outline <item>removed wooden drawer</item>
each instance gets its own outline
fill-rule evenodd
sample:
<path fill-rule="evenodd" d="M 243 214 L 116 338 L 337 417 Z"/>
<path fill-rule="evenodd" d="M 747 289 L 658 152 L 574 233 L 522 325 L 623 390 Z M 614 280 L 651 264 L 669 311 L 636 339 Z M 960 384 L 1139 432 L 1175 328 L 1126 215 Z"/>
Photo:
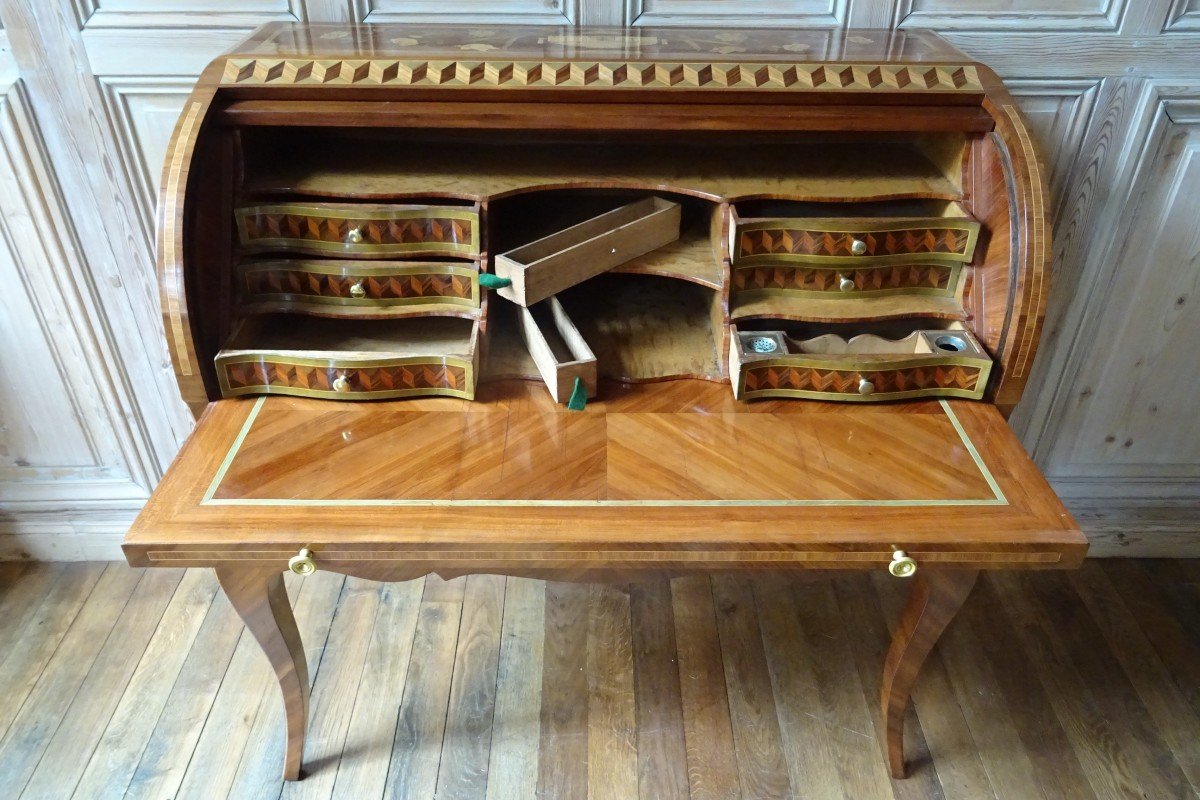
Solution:
<path fill-rule="evenodd" d="M 658 197 L 647 197 L 496 256 L 495 271 L 498 276 L 512 281 L 511 285 L 498 290 L 501 296 L 527 307 L 627 261 L 636 258 L 680 238 L 680 205 Z"/>
<path fill-rule="evenodd" d="M 904 339 L 894 340 L 868 334 L 845 339 L 831 333 L 804 340 L 795 340 L 781 331 L 740 331 L 732 325 L 729 358 L 730 375 L 736 398 L 800 398 L 849 401 L 874 401 L 932 396 L 982 398 L 993 362 L 969 331 L 959 329 L 915 331 Z"/>
<path fill-rule="evenodd" d="M 741 218 L 735 208 L 731 209 L 730 252 L 734 264 L 739 266 L 786 263 L 854 265 L 878 264 L 881 259 L 887 259 L 887 263 L 958 264 L 971 262 L 979 231 L 979 223 L 967 217 L 958 206 L 950 205 L 944 217 L 797 217 Z"/>
<path fill-rule="evenodd" d="M 247 206 L 235 210 L 242 252 L 286 251 L 322 255 L 342 254 L 368 257 L 441 255 L 470 258 L 479 254 L 479 215 L 477 206 L 357 204 L 320 203 L 308 204 L 291 203 Z"/>
<path fill-rule="evenodd" d="M 243 263 L 239 268 L 243 309 L 255 311 L 290 311 L 331 316 L 379 316 L 462 312 L 480 307 L 478 268 L 474 263 L 365 262 L 361 261 L 295 259 Z"/>
<path fill-rule="evenodd" d="M 553 296 L 531 307 L 519 309 L 519 319 L 523 340 L 538 370 L 556 402 L 566 403 L 571 396 L 577 379 L 581 382 L 588 398 L 594 397 L 597 390 L 597 367 L 596 358 L 557 298 Z"/>
<path fill-rule="evenodd" d="M 285 315 L 247 317 L 215 360 L 221 392 L 226 397 L 250 394 L 283 394 L 339 400 L 380 399 L 427 395 L 440 395 L 473 399 L 476 381 L 478 321 L 451 317 L 420 317 L 370 322 Z"/>

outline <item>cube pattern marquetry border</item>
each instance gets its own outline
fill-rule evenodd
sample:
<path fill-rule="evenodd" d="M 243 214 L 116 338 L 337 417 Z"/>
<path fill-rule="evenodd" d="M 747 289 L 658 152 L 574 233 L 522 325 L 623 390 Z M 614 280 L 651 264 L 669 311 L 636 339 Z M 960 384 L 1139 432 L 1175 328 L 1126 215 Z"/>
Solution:
<path fill-rule="evenodd" d="M 270 300 L 275 298 L 298 299 L 308 302 L 363 306 L 441 302 L 473 307 L 479 305 L 478 286 L 474 268 L 462 269 L 452 273 L 426 272 L 398 272 L 390 274 L 329 274 L 300 267 L 280 266 L 276 268 L 256 268 L 245 271 L 245 289 L 248 301 Z M 359 283 L 366 294 L 361 298 L 354 298 L 351 288 Z"/>
<path fill-rule="evenodd" d="M 335 85 L 507 89 L 567 88 L 590 89 L 742 90 L 936 93 L 980 93 L 983 89 L 976 67 L 968 64 L 936 65 L 904 64 L 579 61 L 253 58 L 229 58 L 222 75 L 222 85 Z"/>

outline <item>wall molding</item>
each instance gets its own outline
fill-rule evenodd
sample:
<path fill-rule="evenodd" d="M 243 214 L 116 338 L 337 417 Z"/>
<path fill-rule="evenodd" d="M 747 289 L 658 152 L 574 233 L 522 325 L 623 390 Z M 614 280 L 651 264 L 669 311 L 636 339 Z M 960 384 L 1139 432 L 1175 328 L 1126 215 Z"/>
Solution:
<path fill-rule="evenodd" d="M 429 22 L 484 24 L 518 24 L 577 25 L 581 18 L 581 0 L 500 0 L 490 3 L 473 0 L 459 0 L 453 4 L 441 0 L 351 0 L 354 19 L 364 23 Z"/>
<path fill-rule="evenodd" d="M 143 230 L 148 256 L 153 259 L 154 220 L 157 197 L 157 176 L 163 166 L 159 163 L 148 163 L 146 157 L 146 143 L 142 141 L 131 106 L 131 99 L 137 96 L 164 96 L 178 98 L 181 109 L 194 84 L 194 78 L 181 76 L 135 77 L 101 77 L 97 78 L 105 103 L 108 119 L 123 167 L 122 171 L 138 208 Z"/>
<path fill-rule="evenodd" d="M 70 0 L 80 30 L 114 29 L 213 28 L 252 28 L 267 21 L 302 21 L 307 19 L 303 0 L 195 0 L 189 3 L 187 10 L 174 10 L 169 3 L 144 2 L 145 10 L 130 10 L 128 1 L 123 4 L 126 8 L 114 9 L 106 6 L 105 0 Z"/>
<path fill-rule="evenodd" d="M 629 25 L 753 27 L 762 26 L 766 16 L 772 25 L 818 28 L 844 28 L 848 19 L 849 0 L 768 0 L 752 4 L 739 0 L 626 0 L 624 16 Z"/>
<path fill-rule="evenodd" d="M 964 9 L 960 0 L 899 0 L 895 13 L 894 28 L 926 28 L 938 31 L 956 31 L 994 34 L 1007 32 L 1022 33 L 1033 31 L 1091 31 L 1114 32 L 1118 30 L 1127 4 L 1131 0 L 1091 0 L 1089 8 L 1081 3 L 1068 0 L 1048 0 L 1029 6 L 1037 10 L 1011 12 L 1012 4 L 1003 0 L 994 0 L 990 4 L 974 3 L 974 7 L 991 5 L 988 10 Z"/>
<path fill-rule="evenodd" d="M 4 502 L 4 515 L 53 512 L 66 508 L 99 507 L 137 508 L 143 503 L 156 477 L 150 465 L 145 462 L 137 442 L 139 433 L 120 415 L 112 375 L 106 365 L 118 363 L 105 334 L 91 324 L 97 299 L 78 264 L 74 230 L 58 187 L 53 178 L 23 85 L 12 83 L 0 99 L 0 146 L 6 174 L 11 168 L 12 180 L 0 202 L 0 236 L 10 252 L 20 283 L 7 291 L 23 291 L 29 300 L 35 323 L 49 348 L 55 372 L 70 394 L 60 401 L 83 433 L 81 457 L 68 465 L 17 465 L 0 470 L 0 497 Z M 57 236 L 42 236 L 42 231 L 54 231 Z"/>

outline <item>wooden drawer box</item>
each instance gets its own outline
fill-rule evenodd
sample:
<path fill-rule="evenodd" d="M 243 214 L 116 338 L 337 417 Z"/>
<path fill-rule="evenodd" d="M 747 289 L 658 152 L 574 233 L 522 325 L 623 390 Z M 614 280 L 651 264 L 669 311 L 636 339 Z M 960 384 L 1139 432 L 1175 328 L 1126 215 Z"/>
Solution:
<path fill-rule="evenodd" d="M 894 340 L 872 335 L 860 335 L 847 340 L 831 333 L 798 342 L 780 331 L 741 331 L 731 325 L 730 374 L 736 398 L 801 398 L 860 402 L 937 396 L 979 399 L 983 395 L 991 368 L 991 359 L 969 332 L 960 329 L 916 331 L 904 339 Z"/>
<path fill-rule="evenodd" d="M 258 205 L 238 208 L 235 212 L 242 252 L 286 251 L 318 255 L 352 255 L 357 257 L 428 256 L 438 255 L 472 258 L 479 254 L 479 215 L 477 206 L 353 204 L 322 203 L 306 204 L 291 203 Z"/>
<path fill-rule="evenodd" d="M 647 197 L 496 256 L 495 271 L 499 277 L 511 279 L 512 285 L 499 289 L 500 296 L 527 307 L 581 282 L 678 239 L 680 235 L 681 208 L 679 204 L 657 197 Z"/>
<path fill-rule="evenodd" d="M 580 379 L 588 398 L 595 397 L 597 389 L 597 365 L 595 356 L 566 313 L 557 297 L 552 297 L 532 307 L 519 309 L 521 333 L 531 357 L 556 402 L 566 403 L 571 396 L 576 379 Z"/>
<path fill-rule="evenodd" d="M 239 268 L 239 283 L 244 311 L 289 311 L 331 316 L 383 316 L 467 311 L 480 307 L 478 269 L 475 264 L 454 263 L 372 262 L 333 260 L 305 260 L 295 259 L 243 263 Z"/>
<path fill-rule="evenodd" d="M 368 322 L 280 315 L 247 318 L 214 360 L 223 397 L 253 394 L 282 394 L 341 400 L 379 399 L 426 395 L 443 395 L 473 400 L 476 381 L 478 322 L 459 318 L 426 317 Z"/>
<path fill-rule="evenodd" d="M 920 263 L 840 265 L 786 263 L 782 264 L 756 264 L 735 266 L 732 271 L 731 292 L 743 298 L 777 295 L 831 299 L 848 299 L 894 295 L 925 295 L 941 297 L 958 297 L 961 283 L 962 267 L 960 263 L 934 264 Z"/>
<path fill-rule="evenodd" d="M 972 261 L 980 224 L 969 218 L 957 204 L 947 204 L 944 216 L 904 217 L 813 216 L 800 217 L 742 218 L 735 207 L 731 209 L 730 250 L 733 263 L 738 266 L 789 263 L 854 266 L 884 263 L 960 264 Z"/>

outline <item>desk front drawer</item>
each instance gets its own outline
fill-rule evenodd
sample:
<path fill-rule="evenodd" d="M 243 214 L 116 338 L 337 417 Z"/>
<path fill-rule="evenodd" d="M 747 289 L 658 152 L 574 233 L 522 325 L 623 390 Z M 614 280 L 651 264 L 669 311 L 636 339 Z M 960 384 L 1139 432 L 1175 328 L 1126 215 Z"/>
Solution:
<path fill-rule="evenodd" d="M 317 255 L 352 255 L 360 257 L 416 256 L 442 255 L 471 258 L 479 253 L 479 213 L 475 206 L 347 204 L 271 204 L 238 208 L 235 213 L 243 252 L 289 251 Z"/>
<path fill-rule="evenodd" d="M 244 304 L 263 310 L 297 311 L 341 316 L 366 315 L 399 315 L 446 308 L 474 309 L 479 307 L 478 268 L 473 264 L 447 263 L 367 263 L 355 261 L 279 260 L 243 264 L 239 269 Z"/>
<path fill-rule="evenodd" d="M 978 222 L 963 218 L 878 219 L 874 218 L 798 218 L 738 219 L 735 214 L 731 252 L 735 265 L 792 263 L 855 266 L 885 263 L 962 264 L 972 260 L 979 230 Z"/>

